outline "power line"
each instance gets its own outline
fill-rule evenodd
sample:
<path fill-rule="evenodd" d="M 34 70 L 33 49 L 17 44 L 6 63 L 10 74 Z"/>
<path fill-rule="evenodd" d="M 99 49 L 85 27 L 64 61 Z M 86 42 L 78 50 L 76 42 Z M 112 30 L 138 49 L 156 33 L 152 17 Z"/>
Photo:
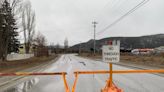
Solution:
<path fill-rule="evenodd" d="M 142 2 L 138 4 L 133 8 L 131 9 L 126 13 L 119 18 L 115 21 L 102 30 L 96 34 L 98 35 L 102 33 L 108 29 L 113 26 L 127 16 L 132 13 L 139 8 L 148 2 L 150 0 L 143 0 Z"/>
<path fill-rule="evenodd" d="M 122 11 L 121 5 L 128 1 L 127 0 L 110 0 L 107 4 L 104 5 L 104 7 L 101 9 L 101 12 L 98 13 L 97 15 L 97 17 L 96 17 L 97 19 L 96 20 L 98 20 L 98 21 L 105 21 L 106 20 L 106 18 L 102 16 L 102 14 L 104 15 L 104 13 L 102 13 L 105 10 L 106 11 L 107 10 L 107 12 L 113 12 L 116 11 L 121 8 Z M 99 27 L 102 26 L 104 24 L 100 23 Z M 102 17 L 100 17 L 101 15 Z M 108 7 L 109 6 L 109 7 Z M 126 11 L 125 11 L 126 12 Z M 105 15 L 106 15 L 106 14 Z M 99 17 L 98 16 L 99 16 Z"/>
<path fill-rule="evenodd" d="M 102 13 L 104 9 L 106 9 L 107 7 L 111 9 L 114 8 L 120 2 L 120 0 L 115 0 L 113 1 L 113 0 L 110 0 L 107 4 L 104 5 L 104 6 L 97 15 L 96 17 L 98 21 L 100 17 L 99 17 Z M 109 7 L 108 6 L 109 6 Z M 110 10 L 111 11 L 111 10 Z M 101 17 L 102 18 L 102 17 Z M 102 20 L 102 19 L 101 20 Z M 103 19 L 104 20 L 104 19 Z"/>
<path fill-rule="evenodd" d="M 143 0 L 142 2 L 138 4 L 133 8 L 126 13 L 115 21 L 101 31 L 97 33 L 98 35 L 102 33 L 108 29 L 113 26 L 127 16 L 132 13 L 139 8 L 148 2 L 150 0 Z"/>

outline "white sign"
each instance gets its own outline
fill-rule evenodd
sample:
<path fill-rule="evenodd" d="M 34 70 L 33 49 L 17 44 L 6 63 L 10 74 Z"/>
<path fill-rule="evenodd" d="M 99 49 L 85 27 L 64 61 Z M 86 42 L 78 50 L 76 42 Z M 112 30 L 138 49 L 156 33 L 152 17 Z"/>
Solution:
<path fill-rule="evenodd" d="M 102 49 L 103 51 L 102 55 L 103 53 L 103 61 L 106 62 L 112 63 L 115 62 L 119 62 L 120 60 L 120 45 L 104 45 Z"/>

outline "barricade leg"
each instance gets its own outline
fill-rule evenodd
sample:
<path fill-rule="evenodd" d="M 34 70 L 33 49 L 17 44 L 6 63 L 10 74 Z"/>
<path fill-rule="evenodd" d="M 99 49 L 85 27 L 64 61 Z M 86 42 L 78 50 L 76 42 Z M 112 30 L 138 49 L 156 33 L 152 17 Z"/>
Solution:
<path fill-rule="evenodd" d="M 68 84 L 66 80 L 66 74 L 63 73 L 62 75 L 63 77 L 64 84 L 66 92 L 70 92 Z"/>
<path fill-rule="evenodd" d="M 76 73 L 75 76 L 75 80 L 72 88 L 72 92 L 75 92 L 76 85 L 78 78 L 78 73 Z"/>

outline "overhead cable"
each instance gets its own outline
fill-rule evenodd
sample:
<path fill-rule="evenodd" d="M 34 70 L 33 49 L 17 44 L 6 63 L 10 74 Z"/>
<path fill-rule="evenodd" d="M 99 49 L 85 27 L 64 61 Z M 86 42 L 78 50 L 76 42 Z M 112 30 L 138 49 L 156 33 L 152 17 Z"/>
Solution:
<path fill-rule="evenodd" d="M 110 28 L 120 21 L 127 16 L 132 13 L 145 4 L 150 0 L 143 0 L 142 2 L 138 4 L 133 8 L 131 9 L 126 13 L 119 18 L 115 21 L 102 30 L 96 34 L 98 35 L 104 32 L 108 29 Z"/>

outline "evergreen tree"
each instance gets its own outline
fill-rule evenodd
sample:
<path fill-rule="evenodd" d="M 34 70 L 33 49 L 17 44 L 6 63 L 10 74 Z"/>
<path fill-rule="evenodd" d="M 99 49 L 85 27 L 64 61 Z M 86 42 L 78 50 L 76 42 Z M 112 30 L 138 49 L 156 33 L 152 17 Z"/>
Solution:
<path fill-rule="evenodd" d="M 3 33 L 3 21 L 4 17 L 3 19 L 2 9 L 0 9 L 0 59 L 2 59 L 2 55 L 3 51 L 2 53 L 3 47 L 3 43 L 2 45 L 3 39 L 2 40 Z"/>
<path fill-rule="evenodd" d="M 1 36 L 2 34 L 2 38 L 0 35 L 1 39 L 0 37 L 2 45 L 1 48 L 4 48 L 2 49 L 2 53 L 1 57 L 2 56 L 1 58 L 6 59 L 8 53 L 14 52 L 18 52 L 19 44 L 19 42 L 17 38 L 18 34 L 18 32 L 16 32 L 17 27 L 16 26 L 16 20 L 14 19 L 14 15 L 12 13 L 12 7 L 11 9 L 10 5 L 7 0 L 5 0 L 2 4 L 2 5 L 0 9 L 0 16 L 2 16 L 0 20 L 1 21 L 0 23 L 0 27 L 1 25 L 0 29 L 2 33 Z"/>

